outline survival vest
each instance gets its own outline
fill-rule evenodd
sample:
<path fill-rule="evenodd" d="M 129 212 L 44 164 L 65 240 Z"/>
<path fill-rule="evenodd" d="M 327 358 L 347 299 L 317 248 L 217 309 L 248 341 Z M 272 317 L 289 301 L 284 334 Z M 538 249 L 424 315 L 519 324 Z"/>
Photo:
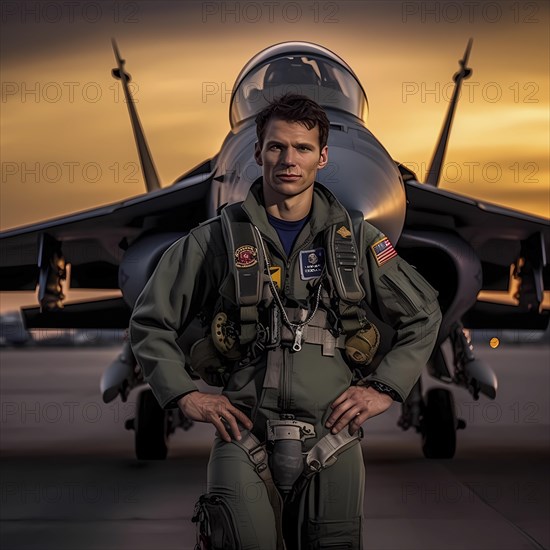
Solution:
<path fill-rule="evenodd" d="M 191 349 L 191 364 L 194 371 L 210 385 L 223 386 L 234 361 L 250 361 L 268 349 L 274 349 L 294 338 L 295 346 L 297 329 L 284 323 L 271 291 L 265 270 L 267 266 L 261 234 L 250 221 L 241 207 L 241 202 L 224 207 L 221 213 L 221 223 L 229 264 L 227 277 L 221 286 L 234 285 L 234 303 L 227 309 L 220 297 L 208 336 L 195 342 Z M 380 332 L 368 319 L 364 301 L 365 293 L 359 279 L 359 266 L 365 253 L 363 215 L 358 211 L 346 212 L 346 223 L 333 225 L 325 231 L 326 273 L 329 290 L 322 289 L 322 280 L 317 290 L 323 297 L 323 311 L 314 312 L 310 322 L 304 323 L 304 342 L 323 344 L 323 354 L 333 355 L 335 348 L 345 349 L 352 370 L 370 364 L 380 344 Z M 266 330 L 265 317 L 260 324 L 260 311 L 269 314 L 269 329 Z M 358 373 L 360 378 L 366 375 L 364 371 Z M 329 311 L 334 323 L 328 321 Z M 271 303 L 266 311 L 266 301 Z"/>
<path fill-rule="evenodd" d="M 241 203 L 235 203 L 225 207 L 221 213 L 222 228 L 229 260 L 229 271 L 232 275 L 235 283 L 236 304 L 240 310 L 240 343 L 247 344 L 256 337 L 255 326 L 258 320 L 258 307 L 264 296 L 264 273 L 265 259 L 260 235 L 241 208 Z M 365 249 L 362 227 L 363 215 L 360 211 L 346 211 L 347 223 L 331 226 L 325 235 L 325 246 L 327 261 L 327 273 L 337 299 L 338 315 L 344 333 L 349 334 L 355 332 L 364 326 L 366 321 L 366 312 L 360 307 L 365 294 L 359 279 L 359 268 Z"/>

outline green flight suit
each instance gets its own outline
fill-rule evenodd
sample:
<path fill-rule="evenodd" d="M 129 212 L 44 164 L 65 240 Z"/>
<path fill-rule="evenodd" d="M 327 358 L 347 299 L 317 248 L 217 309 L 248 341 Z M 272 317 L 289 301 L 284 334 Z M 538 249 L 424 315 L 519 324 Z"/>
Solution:
<path fill-rule="evenodd" d="M 172 245 L 164 254 L 136 303 L 130 325 L 130 338 L 134 354 L 162 407 L 175 407 L 182 394 L 198 389 L 184 368 L 185 358 L 176 340 L 199 312 L 212 313 L 213 305 L 221 294 L 226 302 L 235 303 L 235 286 L 229 268 L 229 259 L 219 217 L 206 222 Z M 365 300 L 382 320 L 396 330 L 392 347 L 370 378 L 390 386 L 404 400 L 417 380 L 432 351 L 441 318 L 436 292 L 415 269 L 397 255 L 385 260 L 374 248 L 385 236 L 365 221 L 362 228 L 366 250 L 361 255 L 360 280 L 366 294 Z M 321 345 L 304 343 L 300 352 L 284 349 L 282 362 L 275 376 L 271 373 L 266 376 L 267 358 L 234 369 L 222 392 L 254 422 L 253 432 L 261 441 L 265 436 L 265 420 L 278 420 L 281 413 L 292 413 L 297 419 L 314 425 L 316 437 L 305 441 L 304 450 L 308 450 L 328 432 L 325 423 L 331 411 L 330 404 L 350 386 L 353 374 L 338 349 L 333 357 L 322 355 Z M 363 503 L 364 468 L 360 444 L 355 444 L 339 456 L 335 464 L 316 476 L 304 496 L 298 527 L 302 538 L 299 550 L 343 547 L 357 549 L 361 548 L 361 523 Z M 208 491 L 226 495 L 233 508 L 243 549 L 275 549 L 275 525 L 263 483 L 254 470 L 245 451 L 216 437 L 208 467 Z M 349 226 L 344 208 L 326 188 L 316 182 L 310 219 L 296 239 L 291 255 L 287 258 L 275 230 L 269 223 L 262 202 L 262 181 L 260 177 L 253 185 L 242 207 L 247 216 L 260 229 L 272 265 L 281 268 L 281 293 L 285 298 L 304 304 L 310 298 L 311 282 L 301 278 L 299 252 L 325 247 L 325 234 L 332 225 Z"/>

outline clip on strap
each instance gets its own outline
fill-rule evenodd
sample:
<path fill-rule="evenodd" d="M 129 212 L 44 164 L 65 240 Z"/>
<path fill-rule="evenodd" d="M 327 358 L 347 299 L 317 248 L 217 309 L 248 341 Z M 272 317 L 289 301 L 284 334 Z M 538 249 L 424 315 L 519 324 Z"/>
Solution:
<path fill-rule="evenodd" d="M 362 436 L 362 432 L 361 428 L 355 435 L 350 435 L 348 429 L 344 428 L 339 433 L 335 434 L 330 433 L 326 435 L 314 445 L 306 455 L 306 463 L 310 476 L 332 465 L 336 462 L 338 455 L 351 446 L 356 440 L 360 440 Z"/>

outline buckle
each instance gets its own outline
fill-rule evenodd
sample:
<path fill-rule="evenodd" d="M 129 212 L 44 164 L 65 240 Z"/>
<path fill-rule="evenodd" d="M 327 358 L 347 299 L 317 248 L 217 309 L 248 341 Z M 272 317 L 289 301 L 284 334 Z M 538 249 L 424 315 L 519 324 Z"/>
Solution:
<path fill-rule="evenodd" d="M 251 460 L 257 467 L 263 465 L 261 464 L 266 462 L 265 461 L 267 457 L 267 453 L 265 447 L 262 445 L 260 445 L 249 451 L 249 455 Z M 258 457 L 257 456 L 258 453 L 264 453 Z"/>
<path fill-rule="evenodd" d="M 267 420 L 267 438 L 268 442 L 275 442 L 281 440 L 300 440 L 302 443 L 307 439 L 315 437 L 316 433 L 313 424 L 296 420 L 293 418 L 287 418 L 282 415 L 280 420 Z"/>
<path fill-rule="evenodd" d="M 320 471 L 321 469 L 321 463 L 316 459 L 312 459 L 308 464 L 308 468 L 314 473 L 316 473 Z"/>

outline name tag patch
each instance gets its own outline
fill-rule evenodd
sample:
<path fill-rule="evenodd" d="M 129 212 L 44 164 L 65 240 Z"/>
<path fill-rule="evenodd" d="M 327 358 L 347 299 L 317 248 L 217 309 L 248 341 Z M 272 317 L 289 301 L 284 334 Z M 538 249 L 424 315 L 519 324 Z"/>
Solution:
<path fill-rule="evenodd" d="M 314 279 L 320 277 L 325 266 L 325 251 L 323 247 L 312 250 L 305 250 L 300 252 L 300 269 L 301 279 L 304 280 Z"/>

